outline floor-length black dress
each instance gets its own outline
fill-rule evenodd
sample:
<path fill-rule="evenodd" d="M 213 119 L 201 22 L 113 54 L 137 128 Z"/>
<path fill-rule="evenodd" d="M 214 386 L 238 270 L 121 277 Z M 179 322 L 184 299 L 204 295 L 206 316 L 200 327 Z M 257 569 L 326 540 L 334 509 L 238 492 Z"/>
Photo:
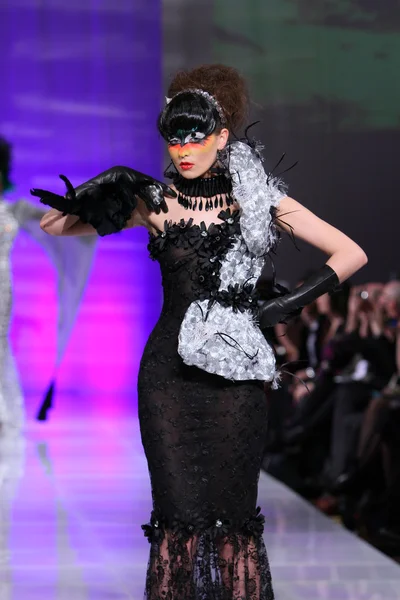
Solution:
<path fill-rule="evenodd" d="M 262 383 L 255 380 L 232 381 L 194 366 L 186 366 L 177 350 L 179 330 L 186 311 L 192 302 L 213 296 L 215 301 L 231 306 L 245 302 L 243 292 L 238 301 L 234 294 L 217 295 L 221 264 L 240 230 L 239 213 L 226 211 L 215 219 L 216 224 L 208 227 L 195 224 L 191 221 L 165 225 L 164 231 L 150 237 L 149 249 L 151 257 L 161 265 L 164 300 L 161 316 L 147 343 L 141 363 L 138 386 L 140 427 L 151 479 L 154 508 L 150 523 L 142 527 L 151 544 L 145 596 L 147 600 L 273 600 L 273 595 L 269 565 L 262 536 L 264 519 L 256 507 L 258 482 L 266 433 L 267 405 Z"/>

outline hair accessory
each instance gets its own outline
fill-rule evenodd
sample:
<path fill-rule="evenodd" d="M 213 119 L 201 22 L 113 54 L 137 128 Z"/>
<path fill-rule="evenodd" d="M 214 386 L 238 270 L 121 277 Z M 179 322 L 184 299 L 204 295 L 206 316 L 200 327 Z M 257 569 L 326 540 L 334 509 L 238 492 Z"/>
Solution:
<path fill-rule="evenodd" d="M 223 111 L 222 107 L 214 96 L 205 90 L 197 88 L 190 88 L 179 91 L 171 98 L 166 97 L 166 106 L 171 102 L 171 100 L 184 93 L 188 93 L 188 92 L 200 95 L 207 99 L 210 103 L 214 105 L 219 115 L 220 119 L 222 125 L 226 125 L 226 118 Z"/>

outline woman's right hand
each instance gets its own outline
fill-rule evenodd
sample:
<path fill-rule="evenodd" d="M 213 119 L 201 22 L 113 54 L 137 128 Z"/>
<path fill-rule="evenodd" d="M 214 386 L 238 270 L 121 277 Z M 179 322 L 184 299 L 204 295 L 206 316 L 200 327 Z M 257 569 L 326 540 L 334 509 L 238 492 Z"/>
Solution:
<path fill-rule="evenodd" d="M 31 194 L 39 198 L 42 203 L 66 214 L 78 215 L 84 202 L 92 196 L 104 201 L 111 200 L 117 196 L 124 196 L 125 200 L 130 198 L 133 210 L 136 205 L 135 196 L 139 196 L 145 203 L 148 210 L 157 214 L 169 211 L 164 196 L 176 197 L 176 192 L 162 182 L 128 167 L 117 166 L 101 173 L 97 176 L 75 188 L 65 175 L 59 175 L 66 185 L 67 191 L 65 197 L 42 189 L 32 189 Z"/>
<path fill-rule="evenodd" d="M 75 188 L 65 176 L 60 176 L 68 189 L 65 197 L 40 189 L 31 189 L 31 194 L 40 198 L 41 202 L 50 206 L 57 212 L 55 216 L 51 210 L 49 216 L 43 218 L 41 226 L 44 230 L 55 235 L 79 235 L 97 232 L 101 236 L 109 235 L 120 231 L 126 228 L 128 223 L 135 219 L 139 198 L 143 201 L 148 211 L 157 213 L 169 211 L 164 195 L 175 197 L 177 193 L 163 183 L 153 178 L 127 167 L 113 167 Z"/>
<path fill-rule="evenodd" d="M 73 215 L 79 208 L 80 204 L 76 196 L 75 190 L 69 180 L 63 175 L 58 176 L 63 180 L 67 188 L 67 193 L 63 196 L 43 189 L 33 188 L 30 191 L 31 195 L 39 198 L 41 203 L 46 205 L 64 214 L 64 215 L 69 214 Z"/>

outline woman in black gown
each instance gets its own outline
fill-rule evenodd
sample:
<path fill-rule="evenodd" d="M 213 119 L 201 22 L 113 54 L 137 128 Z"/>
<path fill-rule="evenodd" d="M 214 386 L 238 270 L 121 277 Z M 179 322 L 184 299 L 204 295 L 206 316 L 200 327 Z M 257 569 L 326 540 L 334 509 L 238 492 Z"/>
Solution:
<path fill-rule="evenodd" d="M 263 538 L 263 518 L 256 506 L 258 481 L 265 439 L 267 417 L 263 381 L 276 385 L 278 378 L 273 351 L 260 331 L 287 319 L 306 304 L 326 292 L 366 263 L 365 254 L 355 243 L 287 196 L 282 183 L 271 174 L 265 174 L 257 147 L 241 141 L 229 142 L 229 134 L 241 125 L 246 114 L 247 94 L 243 80 L 233 68 L 210 64 L 176 76 L 170 87 L 166 105 L 159 118 L 158 129 L 167 142 L 174 169 L 171 188 L 128 167 L 115 167 L 74 189 L 66 177 L 67 193 L 65 198 L 40 189 L 31 191 L 52 208 L 42 221 L 43 230 L 56 235 L 79 235 L 96 231 L 103 236 L 130 226 L 145 226 L 150 232 L 149 253 L 161 265 L 164 300 L 161 316 L 147 343 L 141 362 L 138 385 L 140 428 L 152 483 L 153 511 L 149 524 L 142 527 L 151 544 L 146 586 L 146 600 L 273 600 L 271 577 Z M 327 264 L 292 293 L 274 286 L 268 299 L 259 299 L 255 286 L 268 253 L 276 243 L 276 226 L 291 230 L 330 255 Z"/>

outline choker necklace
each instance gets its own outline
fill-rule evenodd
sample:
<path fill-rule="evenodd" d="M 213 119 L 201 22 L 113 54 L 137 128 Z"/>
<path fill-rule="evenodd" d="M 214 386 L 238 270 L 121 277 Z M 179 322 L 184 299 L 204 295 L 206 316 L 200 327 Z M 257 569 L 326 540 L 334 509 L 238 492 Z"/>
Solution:
<path fill-rule="evenodd" d="M 201 177 L 193 179 L 187 179 L 178 174 L 173 176 L 173 183 L 178 191 L 178 195 L 177 199 L 178 203 L 186 209 L 197 210 L 203 210 L 203 208 L 207 211 L 219 208 L 223 208 L 224 204 L 228 207 L 235 203 L 232 194 L 232 184 L 231 180 L 224 173 L 209 177 Z"/>

